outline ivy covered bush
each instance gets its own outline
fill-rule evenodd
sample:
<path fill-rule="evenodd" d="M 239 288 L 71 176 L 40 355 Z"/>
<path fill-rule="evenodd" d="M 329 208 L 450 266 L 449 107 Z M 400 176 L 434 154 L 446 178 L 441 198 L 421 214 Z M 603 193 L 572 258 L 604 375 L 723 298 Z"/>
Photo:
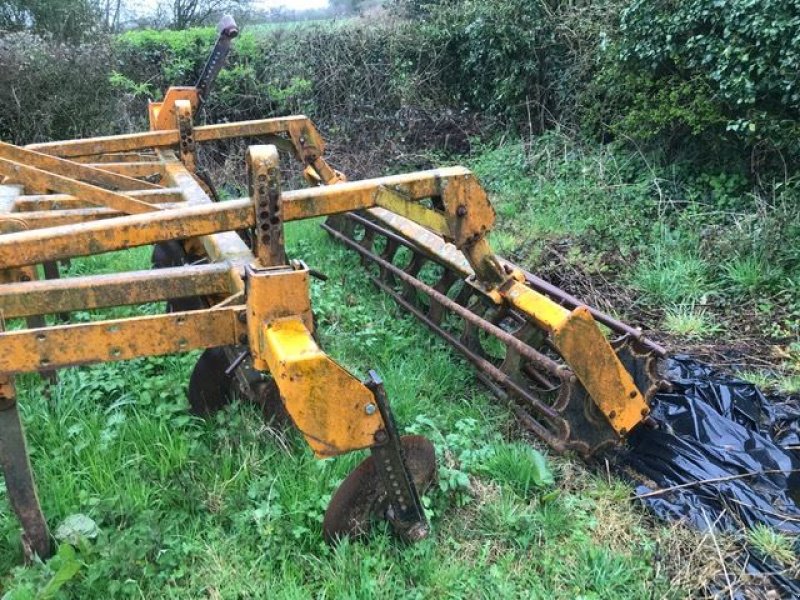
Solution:
<path fill-rule="evenodd" d="M 795 0 L 633 0 L 621 14 L 619 56 L 621 61 L 649 69 L 655 76 L 702 74 L 713 84 L 720 101 L 734 106 L 759 108 L 785 114 L 800 109 L 800 78 L 797 73 L 800 62 L 800 4 Z"/>
<path fill-rule="evenodd" d="M 612 107 L 605 114 L 615 131 L 643 140 L 666 136 L 703 135 L 714 144 L 724 143 L 723 137 L 734 144 L 750 146 L 765 142 L 784 151 L 796 152 L 799 129 L 800 90 L 800 4 L 795 0 L 631 0 L 622 11 L 613 46 L 604 56 L 605 65 L 595 84 L 604 91 Z"/>

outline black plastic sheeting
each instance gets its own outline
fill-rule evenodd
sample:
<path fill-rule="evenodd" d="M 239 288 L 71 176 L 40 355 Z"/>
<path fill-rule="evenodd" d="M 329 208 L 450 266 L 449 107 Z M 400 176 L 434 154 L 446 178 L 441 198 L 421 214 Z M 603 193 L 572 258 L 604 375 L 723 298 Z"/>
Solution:
<path fill-rule="evenodd" d="M 636 490 L 643 503 L 661 519 L 682 520 L 701 530 L 738 532 L 761 523 L 791 535 L 800 535 L 800 406 L 780 397 L 765 397 L 756 386 L 733 378 L 686 356 L 676 356 L 667 360 L 665 374 L 673 389 L 657 395 L 652 405 L 652 415 L 658 426 L 655 430 L 640 426 L 632 435 L 623 461 L 655 485 L 655 489 L 640 484 Z M 782 575 L 782 569 L 762 557 L 751 555 L 747 557 L 747 571 L 754 575 L 767 575 L 789 597 L 800 597 L 800 582 Z M 652 491 L 675 488 L 653 495 Z"/>

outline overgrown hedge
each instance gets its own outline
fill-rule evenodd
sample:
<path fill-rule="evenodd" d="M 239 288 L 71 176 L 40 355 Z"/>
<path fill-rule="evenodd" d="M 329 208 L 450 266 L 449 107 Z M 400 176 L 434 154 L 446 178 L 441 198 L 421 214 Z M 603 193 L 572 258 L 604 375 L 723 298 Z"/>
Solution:
<path fill-rule="evenodd" d="M 22 32 L 0 36 L 0 139 L 20 144 L 64 138 L 111 133 L 126 128 L 121 99 L 113 88 L 109 77 L 117 60 L 115 51 L 110 44 L 104 41 L 83 45 L 70 45 L 48 41 Z"/>
<path fill-rule="evenodd" d="M 387 137 L 387 146 L 421 142 L 432 135 L 438 143 L 459 151 L 468 148 L 470 135 L 508 129 L 535 134 L 550 128 L 569 129 L 582 138 L 633 142 L 639 147 L 664 148 L 670 153 L 693 152 L 696 160 L 720 159 L 745 162 L 760 152 L 777 150 L 791 172 L 797 169 L 800 96 L 800 12 L 797 0 L 616 0 L 594 1 L 462 0 L 430 1 L 409 0 L 415 20 L 390 18 L 380 22 L 345 22 L 292 28 L 254 27 L 238 38 L 227 69 L 222 72 L 204 118 L 215 122 L 305 111 L 346 144 L 369 135 Z M 178 32 L 134 32 L 88 45 L 68 47 L 27 36 L 7 36 L 0 41 L 0 137 L 18 142 L 109 132 L 141 125 L 147 98 L 157 98 L 168 84 L 193 84 L 215 36 L 211 28 Z M 478 126 L 475 115 L 492 120 L 492 128 Z"/>
<path fill-rule="evenodd" d="M 715 0 L 633 0 L 622 10 L 618 29 L 594 84 L 606 101 L 598 111 L 606 116 L 605 127 L 638 140 L 661 140 L 667 137 L 682 144 L 688 136 L 707 141 L 705 147 L 730 148 L 739 151 L 764 145 L 797 155 L 800 130 L 800 4 L 797 0 L 738 0 L 727 2 Z"/>

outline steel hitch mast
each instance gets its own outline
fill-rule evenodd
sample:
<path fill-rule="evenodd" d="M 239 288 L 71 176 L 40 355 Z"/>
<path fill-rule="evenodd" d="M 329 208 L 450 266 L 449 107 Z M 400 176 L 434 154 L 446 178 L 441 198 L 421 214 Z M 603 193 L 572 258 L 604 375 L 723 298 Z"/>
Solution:
<path fill-rule="evenodd" d="M 197 90 L 199 100 L 198 111 L 210 95 L 211 88 L 219 73 L 224 65 L 231 48 L 232 40 L 238 36 L 239 30 L 232 16 L 225 14 L 217 25 L 218 38 L 212 51 L 195 86 Z"/>

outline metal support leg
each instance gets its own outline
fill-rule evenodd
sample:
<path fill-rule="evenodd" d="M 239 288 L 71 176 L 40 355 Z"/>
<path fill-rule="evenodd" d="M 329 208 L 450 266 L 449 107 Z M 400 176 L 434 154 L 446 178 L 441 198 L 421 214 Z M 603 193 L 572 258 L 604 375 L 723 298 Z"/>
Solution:
<path fill-rule="evenodd" d="M 43 263 L 43 267 L 44 275 L 46 280 L 55 280 L 60 279 L 60 272 L 59 263 L 56 261 L 50 261 Z M 55 315 L 59 322 L 64 323 L 68 323 L 70 319 L 70 314 L 67 312 L 62 312 Z"/>
<path fill-rule="evenodd" d="M 44 559 L 52 553 L 48 527 L 41 509 L 27 452 L 25 436 L 16 402 L 13 380 L 10 376 L 0 376 L 0 457 L 8 495 L 11 506 L 18 518 L 23 530 L 21 541 L 26 561 L 30 561 L 35 554 Z"/>

